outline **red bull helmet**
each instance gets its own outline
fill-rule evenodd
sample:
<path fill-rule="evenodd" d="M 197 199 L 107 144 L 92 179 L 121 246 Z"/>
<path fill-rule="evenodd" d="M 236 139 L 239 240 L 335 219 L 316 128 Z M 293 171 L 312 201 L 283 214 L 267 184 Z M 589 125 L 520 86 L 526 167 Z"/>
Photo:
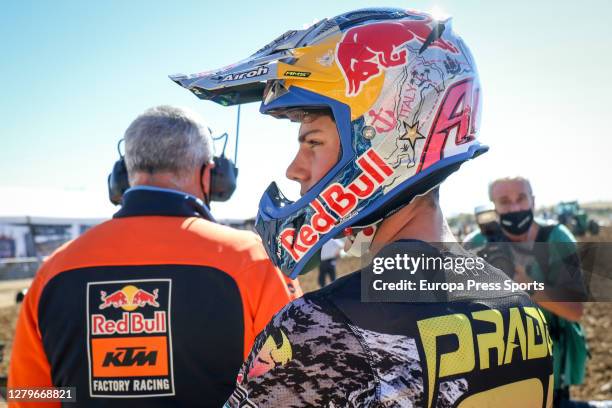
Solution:
<path fill-rule="evenodd" d="M 487 147 L 477 142 L 481 97 L 479 80 L 473 57 L 465 44 L 451 29 L 449 20 L 438 21 L 420 12 L 384 8 L 358 10 L 320 21 L 307 29 L 288 31 L 246 59 L 221 69 L 190 75 L 172 75 L 171 79 L 200 97 L 226 106 L 261 100 L 261 113 L 290 118 L 295 110 L 323 108 L 332 111 L 340 138 L 341 157 L 334 167 L 295 203 L 285 198 L 275 183 L 271 184 L 261 198 L 256 226 L 271 259 L 284 273 L 293 278 L 310 268 L 324 243 L 346 231 L 366 231 L 372 236 L 372 226 L 410 202 L 415 196 L 423 194 L 435 187 L 464 162 L 486 151 Z"/>

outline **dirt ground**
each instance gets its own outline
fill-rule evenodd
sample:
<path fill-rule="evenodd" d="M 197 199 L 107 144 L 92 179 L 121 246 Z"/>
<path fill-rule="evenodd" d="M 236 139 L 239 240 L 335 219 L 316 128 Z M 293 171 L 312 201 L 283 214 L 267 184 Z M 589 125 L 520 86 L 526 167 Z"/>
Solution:
<path fill-rule="evenodd" d="M 14 332 L 19 308 L 17 305 L 13 305 L 0 308 L 0 347 L 2 351 L 0 363 L 0 377 L 3 377 L 7 375 L 12 344 L 12 339 Z"/>
<path fill-rule="evenodd" d="M 591 356 L 587 364 L 587 370 L 584 385 L 572 387 L 572 396 L 576 399 L 591 399 L 595 400 L 612 399 L 612 302 L 599 302 L 595 303 L 586 303 L 585 311 L 581 322 L 586 333 Z M 586 237 L 585 240 L 601 242 L 612 243 L 612 227 L 603 227 L 598 236 Z M 609 269 L 611 265 L 606 265 Z M 591 286 L 591 290 L 596 289 Z"/>
<path fill-rule="evenodd" d="M 591 357 L 588 362 L 585 384 L 572 388 L 572 396 L 577 399 L 591 400 L 612 399 L 612 303 L 587 303 L 582 321 L 583 326 L 586 332 L 590 349 Z M 4 346 L 1 353 L 2 359 L 0 363 L 0 378 L 7 375 L 12 342 L 18 311 L 18 306 L 14 305 L 7 306 L 6 303 L 0 307 L 0 347 Z M 301 277 L 300 282 L 306 292 L 318 289 L 317 277 L 319 272 L 315 270 Z M 359 260 L 348 258 L 340 261 L 337 269 L 339 277 L 359 268 Z M 601 233 L 595 240 L 607 242 L 612 242 L 612 227 L 603 228 Z M 11 297 L 13 292 L 11 287 Z"/>
<path fill-rule="evenodd" d="M 595 400 L 608 399 L 612 399 L 612 303 L 600 303 L 588 303 L 585 309 L 585 313 L 582 320 L 582 324 L 586 332 L 588 344 L 590 349 L 591 357 L 588 361 L 587 366 L 587 370 L 584 385 L 572 387 L 572 396 L 576 399 L 591 399 Z"/>

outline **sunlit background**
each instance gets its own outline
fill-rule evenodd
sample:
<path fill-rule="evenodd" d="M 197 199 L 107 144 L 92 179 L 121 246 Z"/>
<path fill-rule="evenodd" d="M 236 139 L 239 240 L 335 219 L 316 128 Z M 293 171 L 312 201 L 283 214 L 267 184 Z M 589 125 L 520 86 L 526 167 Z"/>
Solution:
<path fill-rule="evenodd" d="M 487 182 L 497 176 L 521 174 L 531 179 L 539 206 L 569 199 L 592 201 L 612 199 L 611 184 L 609 106 L 612 39 L 611 2 L 604 0 L 578 3 L 566 1 L 414 1 L 410 2 L 322 1 L 302 2 L 237 2 L 215 3 L 199 1 L 154 2 L 150 1 L 54 2 L 21 1 L 4 4 L 0 19 L 0 90 L 0 215 L 24 215 L 58 217 L 109 217 L 115 210 L 106 195 L 106 178 L 117 156 L 116 144 L 131 121 L 146 108 L 160 104 L 186 106 L 200 113 L 218 135 L 227 131 L 231 137 L 227 152 L 234 157 L 237 110 L 201 101 L 166 78 L 168 74 L 201 72 L 240 60 L 285 31 L 353 9 L 374 6 L 408 7 L 453 16 L 453 27 L 470 46 L 479 68 L 484 95 L 481 137 L 491 148 L 489 153 L 467 164 L 442 187 L 442 204 L 447 213 L 471 212 L 475 206 L 487 203 Z M 240 172 L 236 194 L 228 203 L 212 205 L 215 217 L 239 219 L 255 216 L 259 196 L 271 180 L 284 181 L 284 172 L 297 148 L 295 125 L 259 115 L 257 103 L 242 107 L 238 161 Z M 294 185 L 285 181 L 281 188 L 298 193 Z"/>

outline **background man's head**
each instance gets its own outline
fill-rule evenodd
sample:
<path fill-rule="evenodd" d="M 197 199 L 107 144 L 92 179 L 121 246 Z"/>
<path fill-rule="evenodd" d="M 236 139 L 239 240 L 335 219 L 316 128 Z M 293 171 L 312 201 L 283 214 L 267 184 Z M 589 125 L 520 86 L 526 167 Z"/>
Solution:
<path fill-rule="evenodd" d="M 202 199 L 208 194 L 210 181 L 210 170 L 212 166 L 212 143 L 210 131 L 199 116 L 185 109 L 168 106 L 158 106 L 145 111 L 130 124 L 124 135 L 126 152 L 125 157 L 130 185 L 149 185 L 180 190 Z"/>
<path fill-rule="evenodd" d="M 530 181 L 523 177 L 518 176 L 514 177 L 508 177 L 496 179 L 489 184 L 489 199 L 494 203 L 497 214 L 503 214 L 520 211 L 533 210 L 535 203 Z"/>

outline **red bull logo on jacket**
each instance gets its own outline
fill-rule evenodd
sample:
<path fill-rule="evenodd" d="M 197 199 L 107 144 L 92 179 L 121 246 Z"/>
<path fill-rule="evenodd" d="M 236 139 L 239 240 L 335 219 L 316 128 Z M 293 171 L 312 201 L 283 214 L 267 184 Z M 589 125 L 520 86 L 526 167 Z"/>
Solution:
<path fill-rule="evenodd" d="M 279 236 L 280 244 L 290 255 L 295 261 L 299 261 L 307 251 L 317 243 L 320 235 L 328 232 L 342 219 L 350 217 L 361 201 L 370 197 L 393 172 L 392 168 L 371 148 L 357 159 L 357 164 L 362 171 L 347 187 L 337 183 L 333 183 L 323 190 L 319 196 L 309 204 L 315 211 L 308 224 L 303 224 L 297 232 L 294 228 L 285 228 Z M 326 204 L 330 211 L 325 208 L 322 203 Z"/>
<path fill-rule="evenodd" d="M 133 310 L 137 308 L 146 306 L 159 307 L 159 305 L 156 300 L 158 296 L 158 288 L 150 292 L 132 285 L 128 285 L 119 290 L 113 292 L 109 294 L 105 291 L 100 291 L 100 298 L 102 302 L 99 307 L 99 309 L 104 309 L 109 307 L 118 308 L 129 311 Z"/>
<path fill-rule="evenodd" d="M 155 396 L 174 395 L 174 385 L 172 355 L 171 319 L 170 312 L 172 280 L 168 279 L 142 279 L 136 280 L 89 282 L 87 286 L 87 347 L 89 359 L 90 397 L 112 397 Z"/>
<path fill-rule="evenodd" d="M 408 60 L 408 50 L 404 46 L 414 40 L 423 45 L 432 32 L 433 20 L 428 17 L 421 20 L 417 20 L 377 23 L 354 27 L 346 31 L 343 38 L 337 46 L 337 62 L 346 81 L 347 89 L 346 96 L 355 96 L 361 92 L 364 84 L 383 73 L 386 69 L 407 64 Z M 451 43 L 439 37 L 428 45 L 453 53 L 458 53 L 457 48 Z"/>
<path fill-rule="evenodd" d="M 133 334 L 146 333 L 165 333 L 167 328 L 167 316 L 165 312 L 157 310 L 152 318 L 147 318 L 144 314 L 135 312 L 133 313 L 124 312 L 120 320 L 107 319 L 103 314 L 93 314 L 91 317 L 91 330 L 93 335 Z"/>

